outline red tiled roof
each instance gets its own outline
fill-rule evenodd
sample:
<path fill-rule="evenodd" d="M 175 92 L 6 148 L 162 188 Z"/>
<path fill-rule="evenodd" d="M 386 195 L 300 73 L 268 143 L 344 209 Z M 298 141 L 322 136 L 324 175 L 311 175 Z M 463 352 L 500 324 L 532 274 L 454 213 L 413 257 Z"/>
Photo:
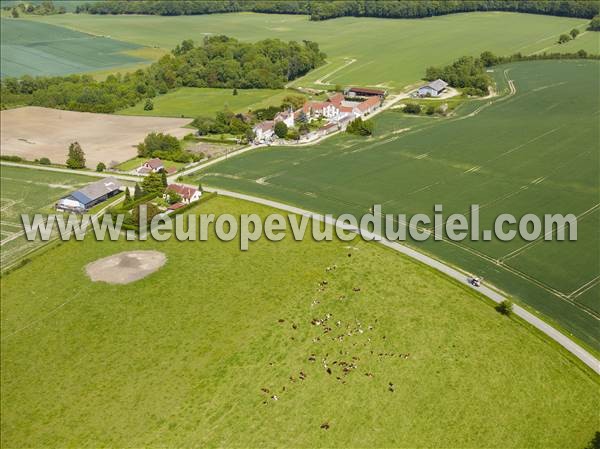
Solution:
<path fill-rule="evenodd" d="M 339 106 L 343 100 L 344 101 L 345 98 L 343 94 L 338 92 L 329 98 L 329 102 L 339 107 Z"/>
<path fill-rule="evenodd" d="M 365 111 L 370 109 L 371 108 L 380 104 L 380 99 L 377 97 L 372 97 L 362 102 L 357 106 L 359 110 L 364 112 Z"/>
<path fill-rule="evenodd" d="M 264 121 L 255 126 L 263 131 L 267 131 L 273 128 L 274 124 L 274 121 Z"/>
<path fill-rule="evenodd" d="M 178 202 L 173 204 L 168 207 L 168 210 L 175 210 L 185 206 L 185 204 Z"/>
<path fill-rule="evenodd" d="M 169 184 L 167 188 L 167 190 L 171 190 L 176 192 L 183 198 L 188 200 L 198 191 L 195 188 L 187 186 L 176 184 Z"/>
<path fill-rule="evenodd" d="M 148 160 L 145 164 L 152 168 L 152 169 L 156 169 L 162 167 L 163 167 L 163 162 L 158 158 L 155 158 Z"/>

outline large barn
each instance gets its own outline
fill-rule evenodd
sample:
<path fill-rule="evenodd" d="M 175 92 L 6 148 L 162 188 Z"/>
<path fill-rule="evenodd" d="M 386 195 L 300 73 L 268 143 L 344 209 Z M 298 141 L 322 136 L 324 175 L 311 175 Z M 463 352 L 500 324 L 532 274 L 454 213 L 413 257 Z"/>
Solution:
<path fill-rule="evenodd" d="M 428 84 L 423 86 L 418 89 L 418 96 L 423 97 L 436 97 L 443 93 L 449 84 L 440 79 L 436 79 L 438 80 L 433 81 Z"/>
<path fill-rule="evenodd" d="M 113 177 L 108 177 L 88 185 L 82 189 L 78 190 L 59 200 L 56 205 L 56 209 L 60 211 L 82 213 L 116 195 L 121 191 L 121 186 L 117 180 Z"/>

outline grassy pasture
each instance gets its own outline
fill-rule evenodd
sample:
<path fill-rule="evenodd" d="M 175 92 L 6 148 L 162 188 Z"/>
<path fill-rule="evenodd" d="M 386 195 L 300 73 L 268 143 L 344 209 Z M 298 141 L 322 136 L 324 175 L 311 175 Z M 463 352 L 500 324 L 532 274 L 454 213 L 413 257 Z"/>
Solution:
<path fill-rule="evenodd" d="M 234 112 L 245 112 L 273 105 L 279 106 L 286 95 L 299 95 L 296 91 L 281 89 L 238 89 L 238 95 L 234 96 L 231 89 L 195 88 L 184 87 L 153 99 L 154 109 L 150 111 L 144 111 L 145 100 L 134 106 L 117 113 L 123 115 L 139 115 L 173 117 L 189 117 L 194 118 L 200 116 L 213 117 L 217 112 L 222 111 L 226 108 Z"/>
<path fill-rule="evenodd" d="M 122 42 L 102 36 L 96 36 L 75 31 L 59 26 L 21 19 L 12 19 L 0 18 L 1 45 L 0 70 L 1 76 L 44 75 L 59 75 L 82 72 L 87 72 L 116 67 L 143 61 L 142 58 L 132 56 L 123 53 L 140 48 L 137 44 Z"/>
<path fill-rule="evenodd" d="M 68 193 L 96 180 L 87 176 L 65 174 L 39 170 L 5 166 L 0 166 L 1 200 L 1 211 L 2 219 L 0 226 L 2 247 L 0 254 L 0 267 L 4 268 L 17 260 L 26 253 L 39 246 L 40 242 L 29 242 L 22 235 L 18 236 L 22 230 L 20 214 L 24 213 L 51 212 L 56 201 Z"/>
<path fill-rule="evenodd" d="M 583 447 L 597 430 L 598 380 L 560 349 L 517 320 L 503 317 L 478 295 L 396 253 L 366 242 L 316 244 L 312 240 L 253 243 L 248 252 L 239 252 L 238 242 L 220 242 L 212 234 L 207 242 L 94 242 L 68 242 L 43 254 L 24 267 L 0 279 L 2 304 L 1 377 L 2 447 L 274 447 L 457 447 L 548 448 Z M 169 258 L 164 268 L 135 284 L 121 286 L 90 282 L 83 266 L 99 258 L 134 248 L 163 251 Z M 200 206 L 199 212 L 221 214 L 272 213 L 270 208 L 218 197 Z M 330 313 L 330 334 L 310 321 Z M 344 375 L 342 362 L 356 364 Z M 322 360 L 333 370 L 328 375 Z M 327 421 L 329 430 L 319 428 Z"/>
<path fill-rule="evenodd" d="M 113 38 L 142 45 L 170 50 L 184 39 L 200 40 L 207 34 L 224 34 L 248 41 L 269 38 L 296 40 L 308 39 L 318 42 L 328 56 L 329 63 L 294 83 L 304 86 L 324 87 L 314 83 L 319 79 L 327 83 L 381 85 L 399 88 L 422 78 L 426 66 L 446 64 L 463 55 L 477 55 L 486 49 L 501 54 L 520 52 L 527 54 L 542 50 L 553 51 L 576 51 L 583 48 L 589 52 L 598 52 L 598 37 L 591 33 L 587 33 L 566 46 L 555 45 L 558 36 L 576 27 L 583 31 L 590 20 L 513 13 L 481 12 L 415 19 L 342 18 L 320 22 L 310 22 L 306 16 L 243 13 L 169 17 L 149 16 L 101 16 L 68 14 L 34 19 L 98 35 L 109 35 Z"/>
<path fill-rule="evenodd" d="M 384 213 L 433 213 L 433 204 L 443 204 L 445 217 L 457 212 L 467 213 L 471 204 L 481 205 L 481 227 L 491 229 L 494 218 L 504 212 L 520 217 L 525 214 L 572 213 L 579 217 L 577 242 L 524 242 L 519 239 L 511 242 L 426 242 L 421 248 L 452 263 L 479 274 L 553 320 L 598 351 L 600 347 L 597 300 L 588 299 L 586 288 L 595 289 L 600 277 L 599 243 L 598 112 L 598 61 L 544 61 L 517 64 L 495 68 L 500 90 L 506 90 L 503 71 L 514 81 L 518 93 L 491 102 L 479 101 L 461 106 L 454 118 L 409 117 L 397 112 L 388 112 L 376 118 L 377 136 L 367 139 L 338 135 L 312 147 L 261 149 L 210 167 L 200 177 L 203 183 L 277 199 L 313 210 L 337 214 L 348 212 L 363 215 L 372 204 L 382 204 Z"/>

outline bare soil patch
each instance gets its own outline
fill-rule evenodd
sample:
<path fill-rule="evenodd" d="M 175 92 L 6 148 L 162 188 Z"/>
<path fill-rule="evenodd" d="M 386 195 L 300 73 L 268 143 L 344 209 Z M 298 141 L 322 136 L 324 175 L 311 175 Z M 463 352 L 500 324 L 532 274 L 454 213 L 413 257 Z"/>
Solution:
<path fill-rule="evenodd" d="M 101 281 L 111 284 L 127 284 L 141 279 L 160 269 L 166 262 L 167 259 L 164 253 L 156 251 L 139 251 L 122 252 L 95 261 L 88 264 L 85 268 L 86 272 L 93 282 Z"/>
<path fill-rule="evenodd" d="M 62 164 L 66 161 L 69 143 L 76 141 L 80 143 L 85 153 L 88 167 L 95 168 L 98 162 L 103 162 L 108 165 L 114 162 L 120 163 L 137 156 L 136 145 L 141 142 L 148 133 L 153 132 L 167 133 L 180 138 L 193 131 L 182 127 L 192 122 L 190 119 L 125 116 L 67 111 L 37 107 L 24 107 L 0 112 L 0 127 L 1 131 L 0 150 L 1 155 L 17 155 L 29 160 L 47 157 L 54 163 Z"/>

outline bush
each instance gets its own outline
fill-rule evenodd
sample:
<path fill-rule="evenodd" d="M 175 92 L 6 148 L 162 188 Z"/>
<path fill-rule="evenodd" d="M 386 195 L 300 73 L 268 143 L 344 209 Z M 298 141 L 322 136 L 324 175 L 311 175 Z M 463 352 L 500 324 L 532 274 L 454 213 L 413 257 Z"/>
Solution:
<path fill-rule="evenodd" d="M 23 162 L 24 160 L 24 159 L 18 156 L 12 155 L 0 155 L 0 160 L 2 160 L 12 162 Z"/>
<path fill-rule="evenodd" d="M 565 43 L 567 42 L 571 40 L 571 39 L 570 35 L 566 34 L 562 34 L 559 36 L 558 43 L 561 44 Z"/>
<path fill-rule="evenodd" d="M 405 113 L 414 114 L 420 114 L 421 112 L 421 107 L 419 104 L 415 103 L 410 103 L 406 104 L 403 110 Z"/>
<path fill-rule="evenodd" d="M 505 300 L 501 302 L 495 307 L 495 308 L 500 314 L 508 316 L 512 313 L 513 306 L 512 302 L 508 301 L 509 300 Z"/>
<path fill-rule="evenodd" d="M 371 121 L 364 121 L 359 117 L 354 120 L 347 125 L 346 132 L 348 133 L 363 136 L 369 136 L 373 134 L 374 128 L 374 123 Z"/>
<path fill-rule="evenodd" d="M 38 163 L 41 165 L 51 165 L 51 163 L 50 159 L 46 157 L 43 157 L 39 159 Z"/>
<path fill-rule="evenodd" d="M 106 166 L 103 162 L 99 162 L 97 165 L 96 170 L 98 172 L 102 172 L 106 170 Z"/>
<path fill-rule="evenodd" d="M 576 39 L 576 38 L 580 33 L 580 31 L 576 28 L 573 29 L 569 32 L 571 33 L 569 33 L 572 39 Z"/>
<path fill-rule="evenodd" d="M 429 115 L 434 115 L 436 111 L 436 109 L 434 105 L 429 105 L 426 110 L 426 114 Z"/>
<path fill-rule="evenodd" d="M 288 127 L 285 123 L 280 121 L 275 124 L 274 129 L 275 134 L 280 138 L 285 138 L 288 132 Z"/>
<path fill-rule="evenodd" d="M 145 103 L 144 108 L 145 111 L 152 111 L 154 108 L 153 101 L 149 98 L 148 98 Z"/>

